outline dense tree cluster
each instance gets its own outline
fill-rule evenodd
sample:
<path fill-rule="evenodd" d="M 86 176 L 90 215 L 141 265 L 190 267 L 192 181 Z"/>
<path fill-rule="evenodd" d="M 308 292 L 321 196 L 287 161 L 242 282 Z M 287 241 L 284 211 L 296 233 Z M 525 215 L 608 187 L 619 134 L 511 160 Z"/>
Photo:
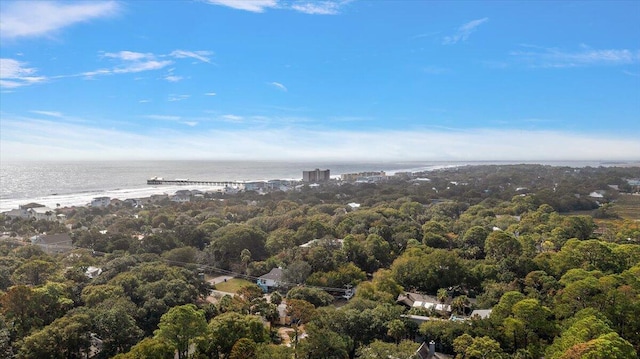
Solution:
<path fill-rule="evenodd" d="M 289 192 L 222 194 L 184 204 L 160 203 L 140 209 L 121 206 L 65 209 L 69 225 L 42 221 L 13 220 L 0 216 L 1 229 L 16 238 L 0 243 L 0 356 L 23 358 L 174 358 L 292 358 L 369 358 L 412 358 L 419 344 L 414 339 L 434 340 L 439 351 L 467 358 L 635 358 L 640 348 L 640 223 L 616 214 L 616 202 L 634 190 L 625 179 L 640 178 L 640 168 L 574 168 L 531 165 L 459 167 L 420 174 L 421 180 L 394 179 L 378 184 L 335 183 Z M 251 279 L 282 267 L 284 287 L 266 300 L 257 286 L 243 287 L 235 297 L 225 296 L 213 304 L 206 300 L 211 288 L 202 276 L 224 271 Z M 43 233 L 71 233 L 76 251 L 51 256 L 35 246 L 23 245 L 17 238 Z M 395 301 L 404 292 L 424 293 L 451 307 L 452 314 L 423 308 L 407 309 Z M 283 338 L 276 333 L 279 303 L 284 301 L 292 332 L 291 347 L 280 345 Z M 488 319 L 462 320 L 474 309 L 494 308 Z M 357 296 L 336 306 L 334 297 L 355 286 Z M 90 265 L 102 268 L 102 273 L 93 279 L 84 273 Z M 433 319 L 418 325 L 409 315 L 429 316 Z"/>

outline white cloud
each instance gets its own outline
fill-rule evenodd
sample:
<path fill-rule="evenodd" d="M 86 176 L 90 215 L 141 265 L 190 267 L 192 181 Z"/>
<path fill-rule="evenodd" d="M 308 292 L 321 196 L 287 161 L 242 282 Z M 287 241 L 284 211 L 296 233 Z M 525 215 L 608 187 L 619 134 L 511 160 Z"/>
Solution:
<path fill-rule="evenodd" d="M 33 113 L 48 116 L 53 117 L 60 118 L 64 117 L 62 113 L 61 112 L 53 111 L 52 111 L 33 110 L 29 112 Z"/>
<path fill-rule="evenodd" d="M 98 70 L 90 74 L 95 75 L 99 75 L 113 73 L 117 74 L 128 73 L 134 73 L 161 69 L 173 63 L 171 60 L 158 60 L 154 54 L 150 53 L 143 53 L 128 51 L 122 51 L 114 53 L 104 53 L 103 57 L 120 60 L 120 64 L 116 65 L 113 69 L 107 70 Z M 83 74 L 87 76 L 88 72 Z"/>
<path fill-rule="evenodd" d="M 209 92 L 204 94 L 206 96 L 214 96 L 218 95 L 214 92 Z"/>
<path fill-rule="evenodd" d="M 121 7 L 117 1 L 99 1 L 68 3 L 62 3 L 50 1 L 18 1 L 4 4 L 0 17 L 0 38 L 11 38 L 49 36 L 64 28 L 77 23 L 86 22 L 98 18 L 113 16 L 119 12 Z"/>
<path fill-rule="evenodd" d="M 286 92 L 288 89 L 282 84 L 278 82 L 271 82 L 270 85 L 271 85 L 278 89 Z"/>
<path fill-rule="evenodd" d="M 204 0 L 209 4 L 226 6 L 236 9 L 259 13 L 261 13 L 268 9 L 278 8 L 276 9 L 292 10 L 306 14 L 319 15 L 333 15 L 338 14 L 342 6 L 353 0 L 318 1 L 295 0 L 293 1 L 266 0 Z"/>
<path fill-rule="evenodd" d="M 184 79 L 182 76 L 178 76 L 170 74 L 168 75 L 167 75 L 163 78 L 169 82 L 178 82 Z"/>
<path fill-rule="evenodd" d="M 143 99 L 138 101 L 140 103 L 148 103 L 152 101 L 148 99 Z"/>
<path fill-rule="evenodd" d="M 112 72 L 117 74 L 128 73 L 134 73 L 153 70 L 158 70 L 163 68 L 173 63 L 172 61 L 162 61 L 150 60 L 148 61 L 127 63 L 113 69 Z"/>
<path fill-rule="evenodd" d="M 338 14 L 340 9 L 341 3 L 330 1 L 319 1 L 317 2 L 312 2 L 296 3 L 291 6 L 292 9 L 300 12 L 308 14 L 321 15 L 333 15 Z"/>
<path fill-rule="evenodd" d="M 227 115 L 220 116 L 223 120 L 231 122 L 239 122 L 243 121 L 244 118 L 241 116 L 231 114 L 227 114 Z"/>
<path fill-rule="evenodd" d="M 473 20 L 460 26 L 454 34 L 450 36 L 445 36 L 443 39 L 443 44 L 448 45 L 456 44 L 460 41 L 466 41 L 469 37 L 477 28 L 479 26 L 488 21 L 489 19 L 486 17 L 479 19 Z"/>
<path fill-rule="evenodd" d="M 320 131 L 306 130 L 298 128 L 225 130 L 201 128 L 198 132 L 160 129 L 142 135 L 121 130 L 91 127 L 84 124 L 11 117 L 6 114 L 3 118 L 3 129 L 0 133 L 0 156 L 3 160 L 88 159 L 220 159 L 315 160 L 324 159 L 343 160 L 346 153 L 354 161 L 414 160 L 471 161 L 480 160 L 495 161 L 612 160 L 636 160 L 640 149 L 640 142 L 637 138 L 599 134 L 590 135 L 556 131 L 532 131 L 483 129 L 460 131 L 435 130 L 371 131 L 364 130 Z M 196 125 L 190 121 L 183 121 L 186 126 Z M 313 146 L 308 145 L 313 138 Z"/>
<path fill-rule="evenodd" d="M 110 58 L 114 58 L 126 61 L 138 61 L 152 59 L 156 57 L 150 53 L 143 53 L 128 51 L 119 51 L 121 52 L 111 53 L 107 52 L 102 56 Z"/>
<path fill-rule="evenodd" d="M 191 51 L 179 50 L 175 50 L 168 55 L 177 58 L 193 58 L 202 61 L 202 62 L 211 63 L 209 56 L 211 56 L 213 53 L 209 51 Z"/>
<path fill-rule="evenodd" d="M 117 130 L 107 130 L 73 123 L 4 116 L 2 134 L 2 158 L 17 159 L 54 159 L 131 158 L 131 152 L 141 159 L 167 158 L 252 159 L 283 159 L 283 153 L 291 160 L 328 159 L 341 159 L 346 152 L 354 160 L 512 160 L 516 161 L 567 160 L 622 160 L 633 159 L 633 154 L 640 152 L 640 142 L 634 138 L 626 138 L 600 134 L 588 135 L 554 131 L 530 131 L 485 129 L 462 131 L 438 130 L 376 131 L 355 130 L 351 131 L 308 130 L 292 127 L 277 129 L 247 129 L 234 131 L 228 130 L 202 129 L 195 133 L 172 130 L 156 130 L 144 135 Z M 182 120 L 179 116 L 159 115 L 146 116 L 158 120 L 174 121 L 191 127 L 199 125 L 196 120 Z M 242 121 L 243 117 L 235 115 L 221 116 L 230 121 Z M 310 138 L 314 139 L 315 146 L 305 146 Z M 371 143 L 384 143 L 386 146 L 371 146 Z"/>
<path fill-rule="evenodd" d="M 180 116 L 166 115 L 147 115 L 143 117 L 154 120 L 169 121 L 176 121 L 181 119 L 181 117 Z"/>
<path fill-rule="evenodd" d="M 181 101 L 188 99 L 191 96 L 189 95 L 177 95 L 173 94 L 168 96 L 168 101 L 172 102 Z"/>
<path fill-rule="evenodd" d="M 525 47 L 534 48 L 534 51 L 514 51 L 509 54 L 533 67 L 552 68 L 559 68 L 574 67 L 626 65 L 640 63 L 640 50 L 618 49 L 607 49 L 601 50 L 588 48 L 582 45 L 579 51 L 567 51 L 555 48 L 542 48 L 530 46 Z"/>
<path fill-rule="evenodd" d="M 265 11 L 265 9 L 274 8 L 278 6 L 277 0 L 204 0 L 209 3 L 216 5 L 220 5 L 230 7 L 236 9 L 260 13 Z"/>
<path fill-rule="evenodd" d="M 35 76 L 38 69 L 27 67 L 25 63 L 13 59 L 5 58 L 0 58 L 0 87 L 5 88 L 14 88 L 33 84 L 45 81 L 47 78 L 43 76 Z"/>
<path fill-rule="evenodd" d="M 174 61 L 166 59 L 168 57 L 179 59 L 188 58 L 194 58 L 204 62 L 211 63 L 207 56 L 213 54 L 209 51 L 195 51 L 175 50 L 167 55 L 158 55 L 151 53 L 146 53 L 130 51 L 106 52 L 100 56 L 118 62 L 111 68 L 105 68 L 81 73 L 79 76 L 83 76 L 88 78 L 92 78 L 96 76 L 118 74 L 134 73 L 146 71 L 160 70 L 170 65 L 174 64 Z M 177 82 L 183 80 L 183 77 L 174 75 L 169 70 L 169 74 L 163 78 L 170 82 Z"/>

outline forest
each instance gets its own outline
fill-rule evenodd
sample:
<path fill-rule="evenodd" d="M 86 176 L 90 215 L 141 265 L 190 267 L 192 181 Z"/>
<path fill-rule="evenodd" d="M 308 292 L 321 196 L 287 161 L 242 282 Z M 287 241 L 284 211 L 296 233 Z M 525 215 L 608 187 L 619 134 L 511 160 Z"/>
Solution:
<path fill-rule="evenodd" d="M 433 342 L 441 358 L 622 359 L 636 358 L 640 348 L 640 213 L 640 167 L 572 167 L 537 165 L 481 165 L 457 167 L 393 177 L 377 183 L 329 182 L 285 192 L 223 194 L 214 192 L 180 205 L 167 200 L 137 208 L 121 204 L 100 208 L 78 207 L 56 209 L 67 216 L 65 222 L 0 218 L 0 358 L 276 358 L 307 358 L 418 359 L 420 344 Z M 68 233 L 75 248 L 64 253 L 52 254 L 30 243 L 28 238 L 39 234 Z M 266 296 L 255 280 L 276 268 L 282 268 L 281 284 Z M 233 278 L 223 284 L 239 283 L 231 295 L 213 296 L 211 290 L 223 290 L 209 279 L 225 275 Z M 404 305 L 400 299 L 410 294 L 433 299 L 441 306 Z M 355 288 L 355 295 L 347 300 L 341 297 L 348 288 Z M 492 311 L 487 316 L 471 316 L 475 309 Z M 100 268 L 100 275 L 88 275 L 88 268 Z"/>

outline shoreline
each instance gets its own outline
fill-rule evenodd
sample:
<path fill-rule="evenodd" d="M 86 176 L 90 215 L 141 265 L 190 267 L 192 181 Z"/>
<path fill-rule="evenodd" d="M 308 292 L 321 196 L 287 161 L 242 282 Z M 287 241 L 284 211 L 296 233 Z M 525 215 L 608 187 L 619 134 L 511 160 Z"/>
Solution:
<path fill-rule="evenodd" d="M 21 205 L 33 202 L 42 204 L 53 209 L 58 207 L 85 206 L 94 198 L 104 196 L 123 200 L 130 198 L 144 198 L 156 194 L 173 194 L 177 191 L 186 189 L 207 192 L 219 190 L 222 186 L 190 185 L 165 185 L 155 186 L 147 185 L 146 180 L 135 187 L 89 190 L 81 192 L 60 193 L 36 196 L 23 196 L 15 198 L 0 198 L 0 213 L 16 209 Z M 479 165 L 500 165 L 533 164 L 576 167 L 579 163 L 580 167 L 598 166 L 611 167 L 633 167 L 640 166 L 640 162 L 628 161 L 615 162 L 611 161 L 584 161 L 568 163 L 564 161 L 544 162 L 514 161 L 471 161 L 461 162 L 435 162 L 431 164 L 417 163 L 415 167 L 410 167 L 411 162 L 405 163 L 406 167 L 398 169 L 391 166 L 391 169 L 383 170 L 388 176 L 392 176 L 399 172 L 427 172 L 451 168 Z M 249 180 L 245 179 L 238 182 L 258 182 L 269 181 L 264 179 Z M 332 179 L 340 178 L 341 172 L 348 173 L 343 171 L 331 174 Z M 301 181 L 301 178 L 294 179 L 285 175 L 283 180 L 296 181 Z M 194 178 L 196 180 L 204 180 L 206 179 Z M 356 174 L 361 171 L 352 171 Z"/>

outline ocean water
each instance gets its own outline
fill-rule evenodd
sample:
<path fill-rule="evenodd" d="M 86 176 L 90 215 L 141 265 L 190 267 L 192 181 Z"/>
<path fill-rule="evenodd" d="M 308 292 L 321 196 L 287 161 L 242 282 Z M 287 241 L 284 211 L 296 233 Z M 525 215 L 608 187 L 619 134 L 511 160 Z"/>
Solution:
<path fill-rule="evenodd" d="M 345 173 L 368 171 L 385 171 L 389 174 L 399 171 L 420 171 L 458 165 L 461 163 L 443 162 L 391 162 L 369 163 L 341 162 L 283 162 L 261 161 L 109 161 L 79 162 L 0 162 L 0 213 L 30 202 L 37 202 L 53 208 L 60 206 L 84 205 L 90 202 L 93 197 L 104 196 L 121 199 L 146 197 L 152 194 L 173 193 L 180 189 L 216 190 L 216 187 L 198 186 L 148 186 L 146 180 L 155 176 L 167 179 L 179 179 L 222 181 L 253 181 L 277 179 L 301 179 L 303 170 L 330 169 L 332 177 Z"/>
<path fill-rule="evenodd" d="M 510 164 L 523 162 L 344 162 L 288 162 L 258 161 L 109 161 L 45 162 L 0 162 L 0 213 L 31 202 L 41 203 L 52 208 L 68 206 L 86 205 L 93 197 L 104 196 L 121 199 L 147 197 L 153 194 L 171 194 L 180 189 L 216 190 L 216 187 L 198 186 L 148 186 L 146 180 L 155 176 L 167 179 L 182 179 L 220 181 L 253 181 L 277 179 L 301 179 L 303 170 L 330 169 L 332 177 L 336 177 L 343 173 L 351 173 L 367 171 L 384 171 L 390 174 L 401 171 L 419 172 L 448 167 L 476 164 Z M 592 161 L 590 162 L 548 162 L 542 164 L 576 167 L 618 165 Z"/>

